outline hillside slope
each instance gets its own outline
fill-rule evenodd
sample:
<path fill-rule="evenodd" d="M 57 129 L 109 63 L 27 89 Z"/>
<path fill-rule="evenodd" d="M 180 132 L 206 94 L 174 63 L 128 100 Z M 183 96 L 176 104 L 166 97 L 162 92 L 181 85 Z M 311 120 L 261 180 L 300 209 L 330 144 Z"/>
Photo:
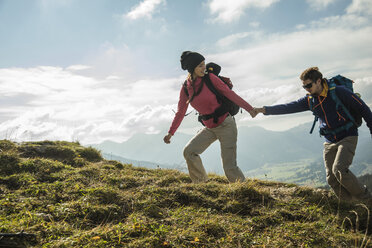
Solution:
<path fill-rule="evenodd" d="M 304 185 L 325 185 L 326 181 L 324 176 L 323 153 L 323 148 L 324 138 L 320 137 L 316 129 L 312 135 L 309 133 L 312 123 L 306 123 L 284 131 L 271 131 L 258 127 L 240 127 L 238 131 L 237 160 L 239 166 L 245 175 L 263 179 L 269 178 L 278 181 L 291 182 Z M 115 155 L 128 159 L 143 161 L 149 161 L 159 165 L 163 168 L 187 168 L 182 153 L 184 147 L 193 136 L 180 133 L 176 133 L 172 140 L 171 144 L 166 144 L 162 141 L 165 131 L 157 134 L 135 134 L 127 141 L 120 143 L 110 141 L 106 141 L 100 144 L 96 144 L 92 146 L 112 156 L 105 156 L 109 158 Z M 358 176 L 372 173 L 372 157 L 370 153 L 372 147 L 371 136 L 367 127 L 364 123 L 359 130 L 359 138 L 356 153 L 351 170 Z M 222 175 L 224 174 L 221 163 L 219 142 L 214 142 L 201 156 L 205 167 L 207 171 Z M 149 168 L 155 168 L 151 164 L 141 163 L 142 166 Z M 306 174 L 306 171 L 311 171 L 316 174 Z M 295 173 L 287 174 L 288 170 Z M 299 176 L 296 174 L 304 174 Z"/>
<path fill-rule="evenodd" d="M 370 235 L 365 235 L 368 217 L 366 208 L 352 203 L 339 203 L 328 191 L 302 187 L 291 184 L 254 180 L 248 180 L 243 183 L 229 184 L 224 177 L 211 175 L 208 183 L 192 184 L 187 174 L 174 170 L 140 168 L 114 161 L 103 160 L 99 152 L 92 148 L 84 148 L 77 143 L 59 142 L 37 142 L 17 144 L 4 140 L 0 144 L 0 233 L 15 233 L 23 231 L 37 235 L 33 237 L 0 239 L 0 247 L 235 247 L 370 247 Z"/>

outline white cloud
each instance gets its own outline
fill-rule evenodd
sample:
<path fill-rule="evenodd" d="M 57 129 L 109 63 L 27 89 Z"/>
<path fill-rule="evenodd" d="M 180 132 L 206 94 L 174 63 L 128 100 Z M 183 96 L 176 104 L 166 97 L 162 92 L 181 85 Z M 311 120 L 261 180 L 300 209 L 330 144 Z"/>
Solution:
<path fill-rule="evenodd" d="M 363 14 L 372 15 L 372 5 L 371 0 L 353 0 L 349 7 L 347 9 L 347 13 L 352 14 Z"/>
<path fill-rule="evenodd" d="M 152 64 L 153 62 L 148 58 L 145 50 L 140 48 L 136 49 L 132 48 L 125 44 L 115 45 L 109 42 L 104 42 L 95 53 L 85 58 L 83 63 L 87 66 L 82 70 L 75 70 L 76 74 L 102 79 L 125 78 L 126 82 L 132 82 L 148 76 L 153 75 L 157 72 L 157 67 Z M 115 80 L 108 80 L 107 84 L 115 83 Z M 67 67 L 70 71 L 71 68 Z"/>
<path fill-rule="evenodd" d="M 261 25 L 260 24 L 259 22 L 251 22 L 250 24 L 249 22 L 249 26 L 254 27 L 252 28 L 257 28 Z"/>
<path fill-rule="evenodd" d="M 309 5 L 314 9 L 316 10 L 320 10 L 324 9 L 330 5 L 331 4 L 336 2 L 338 0 L 306 0 Z"/>
<path fill-rule="evenodd" d="M 215 16 L 215 20 L 223 23 L 227 23 L 235 21 L 239 19 L 243 15 L 245 10 L 249 8 L 255 8 L 264 9 L 269 7 L 280 0 L 236 0 L 232 1 L 220 0 L 211 0 L 207 3 L 211 14 Z"/>
<path fill-rule="evenodd" d="M 96 83 L 93 79 L 77 75 L 71 76 L 71 73 L 59 67 L 53 67 L 42 66 L 34 68 L 26 69 L 22 68 L 0 69 L 0 90 L 7 94 L 17 94 L 21 93 L 49 95 L 55 92 L 62 92 L 68 89 L 78 91 L 89 85 L 91 86 Z"/>
<path fill-rule="evenodd" d="M 144 0 L 124 16 L 129 19 L 136 20 L 142 18 L 147 18 L 151 19 L 153 14 L 158 6 L 161 4 L 165 4 L 167 2 L 164 0 Z"/>
<path fill-rule="evenodd" d="M 368 77 L 356 78 L 354 86 L 354 91 L 360 94 L 362 99 L 367 103 L 365 104 L 369 105 L 372 109 L 372 76 L 370 76 Z"/>
<path fill-rule="evenodd" d="M 296 24 L 296 29 L 301 30 L 305 28 L 307 26 L 304 24 L 298 24 L 297 26 Z"/>
<path fill-rule="evenodd" d="M 181 80 L 177 78 L 163 79 L 152 79 L 129 82 L 119 77 L 111 77 L 103 79 L 97 79 L 81 75 L 77 75 L 75 71 L 56 67 L 38 67 L 36 68 L 22 68 L 0 69 L 0 88 L 2 95 L 8 99 L 18 99 L 15 101 L 7 101 L 5 109 L 5 102 L 0 102 L 0 106 L 2 110 L 2 121 L 0 125 L 0 137 L 18 140 L 32 140 L 49 139 L 78 140 L 84 143 L 93 143 L 109 139 L 121 142 L 137 132 L 152 132 L 167 128 L 169 119 L 173 116 L 172 108 L 175 109 L 176 101 L 179 94 L 179 84 Z M 22 101 L 17 100 L 25 99 L 25 95 L 29 97 Z"/>
<path fill-rule="evenodd" d="M 368 76 L 371 70 L 372 54 L 372 28 L 366 20 L 360 17 L 348 15 L 334 18 L 330 17 L 311 24 L 302 31 L 298 31 L 286 34 L 262 34 L 252 45 L 251 40 L 245 48 L 240 49 L 207 56 L 207 60 L 216 62 L 221 64 L 223 68 L 221 73 L 233 76 L 233 80 L 237 82 L 242 89 L 250 87 L 260 87 L 273 85 L 273 80 L 283 85 L 289 82 L 298 82 L 298 76 L 302 70 L 310 66 L 318 65 L 325 74 L 352 72 L 359 74 L 358 77 L 364 76 Z"/>
<path fill-rule="evenodd" d="M 363 26 L 368 26 L 370 22 L 367 17 L 360 16 L 352 14 L 347 14 L 349 15 L 341 15 L 327 17 L 310 23 L 310 27 L 314 29 L 318 29 L 322 28 L 331 29 L 332 27 L 338 29 L 349 29 L 354 28 L 358 29 Z"/>
<path fill-rule="evenodd" d="M 79 71 L 84 70 L 91 69 L 91 66 L 83 65 L 73 65 L 66 68 L 68 70 L 75 71 Z"/>
<path fill-rule="evenodd" d="M 216 42 L 216 45 L 221 48 L 228 48 L 234 45 L 240 40 L 245 40 L 243 39 L 250 38 L 251 40 L 255 40 L 259 38 L 262 34 L 262 32 L 258 32 L 245 32 L 233 34 L 228 36 L 221 39 Z"/>

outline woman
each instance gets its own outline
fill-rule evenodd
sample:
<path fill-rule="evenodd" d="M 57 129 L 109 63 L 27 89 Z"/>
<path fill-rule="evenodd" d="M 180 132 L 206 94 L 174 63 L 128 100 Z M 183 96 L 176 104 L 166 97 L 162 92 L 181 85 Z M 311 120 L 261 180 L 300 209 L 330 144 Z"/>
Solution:
<path fill-rule="evenodd" d="M 188 95 L 182 86 L 181 88 L 177 112 L 168 133 L 164 138 L 164 142 L 169 144 L 172 137 L 183 120 L 189 104 L 202 115 L 209 115 L 215 111 L 221 104 L 216 100 L 216 95 L 209 90 L 204 84 L 205 77 L 209 76 L 214 88 L 239 106 L 247 111 L 254 117 L 256 113 L 252 106 L 240 97 L 216 76 L 212 73 L 206 74 L 205 58 L 201 54 L 194 52 L 186 51 L 181 54 L 181 66 L 183 70 L 187 70 L 189 73 L 186 83 Z M 194 183 L 205 182 L 208 180 L 207 174 L 201 160 L 199 155 L 203 152 L 217 139 L 220 141 L 222 162 L 225 174 L 230 182 L 245 181 L 245 178 L 236 161 L 237 135 L 237 128 L 234 118 L 226 112 L 215 120 L 213 118 L 202 120 L 205 127 L 196 134 L 189 142 L 184 149 L 183 154 L 186 161 L 191 179 Z"/>

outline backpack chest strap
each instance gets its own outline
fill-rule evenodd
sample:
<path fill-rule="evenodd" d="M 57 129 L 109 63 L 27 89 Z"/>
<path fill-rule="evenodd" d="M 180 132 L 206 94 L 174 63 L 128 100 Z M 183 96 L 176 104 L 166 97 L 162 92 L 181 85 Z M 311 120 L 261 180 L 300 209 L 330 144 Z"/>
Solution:
<path fill-rule="evenodd" d="M 351 122 L 349 122 L 342 126 L 334 129 L 330 129 L 326 130 L 324 129 L 320 129 L 320 134 L 322 135 L 326 135 L 330 134 L 335 135 L 341 132 L 349 130 L 350 128 L 354 126 L 354 123 L 350 121 Z"/>

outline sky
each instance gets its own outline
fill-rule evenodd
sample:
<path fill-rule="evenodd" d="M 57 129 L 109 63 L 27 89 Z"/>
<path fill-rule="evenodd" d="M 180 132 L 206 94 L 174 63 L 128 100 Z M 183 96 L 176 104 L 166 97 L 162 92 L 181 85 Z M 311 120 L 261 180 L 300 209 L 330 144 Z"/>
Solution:
<path fill-rule="evenodd" d="M 137 133 L 167 133 L 176 109 L 181 86 L 187 75 L 180 67 L 180 54 L 186 50 L 202 53 L 208 62 L 214 62 L 222 66 L 221 75 L 230 77 L 234 84 L 234 91 L 255 107 L 289 102 L 305 95 L 299 76 L 303 70 L 311 66 L 317 66 L 326 78 L 339 74 L 353 79 L 355 90 L 361 94 L 364 101 L 372 108 L 372 0 L 187 0 L 14 0 L 0 0 L 0 138 L 18 141 L 51 140 L 79 141 L 83 144 L 99 143 L 108 140 L 123 142 Z M 279 116 L 257 116 L 253 120 L 246 111 L 236 116 L 238 126 L 258 126 L 271 130 L 282 131 L 307 122 L 311 122 L 313 118 L 311 112 Z M 184 119 L 177 132 L 193 133 L 201 128 L 194 111 Z"/>

